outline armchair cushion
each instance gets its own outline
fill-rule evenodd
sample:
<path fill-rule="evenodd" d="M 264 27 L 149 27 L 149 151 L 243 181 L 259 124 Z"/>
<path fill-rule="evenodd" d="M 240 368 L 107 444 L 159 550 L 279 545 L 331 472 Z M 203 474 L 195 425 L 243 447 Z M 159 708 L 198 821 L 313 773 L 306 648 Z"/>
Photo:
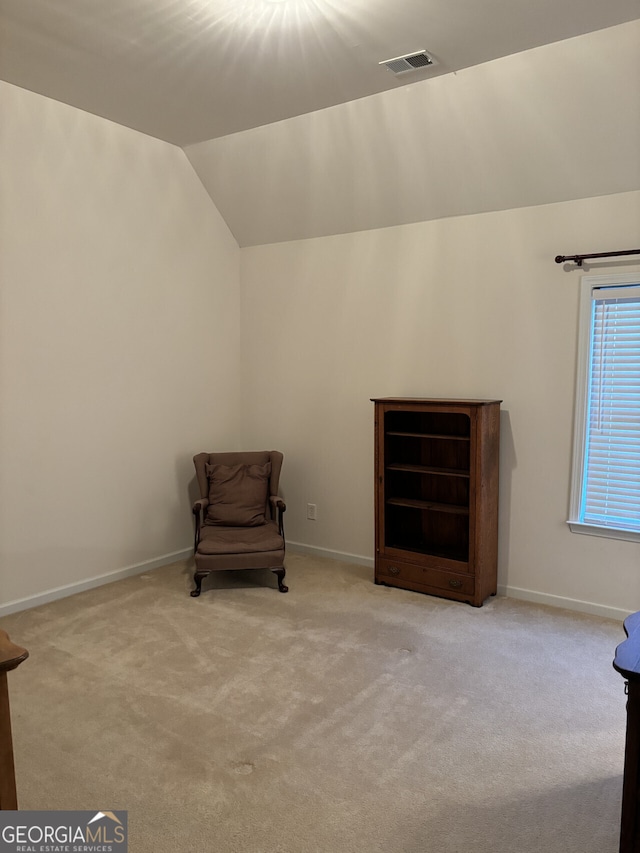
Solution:
<path fill-rule="evenodd" d="M 252 464 L 225 465 L 219 464 L 206 464 L 205 469 L 209 486 L 208 505 L 206 514 L 205 525 L 252 527 L 266 524 L 265 511 L 267 502 L 271 462 L 262 465 Z"/>
<path fill-rule="evenodd" d="M 268 522 L 263 525 L 246 528 L 240 532 L 236 527 L 212 526 L 203 528 L 202 537 L 198 546 L 198 556 L 203 557 L 217 555 L 257 554 L 261 552 L 279 552 L 281 561 L 284 555 L 284 546 L 283 539 L 279 534 L 277 524 L 273 522 Z M 263 559 L 260 555 L 258 562 Z"/>

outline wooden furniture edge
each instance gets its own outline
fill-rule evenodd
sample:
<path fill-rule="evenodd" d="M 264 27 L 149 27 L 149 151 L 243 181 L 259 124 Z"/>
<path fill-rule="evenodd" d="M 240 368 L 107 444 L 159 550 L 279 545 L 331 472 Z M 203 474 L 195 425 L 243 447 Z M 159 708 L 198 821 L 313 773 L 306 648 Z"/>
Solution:
<path fill-rule="evenodd" d="M 618 645 L 615 651 L 615 657 L 613 662 L 613 666 L 623 677 L 640 680 L 640 635 L 635 636 L 636 632 L 640 630 L 640 611 L 632 614 L 624 620 L 623 626 L 627 639 Z"/>
<path fill-rule="evenodd" d="M 7 672 L 16 669 L 28 656 L 28 651 L 12 642 L 6 631 L 0 629 L 0 810 L 17 810 L 17 802 L 13 750 Z"/>
<path fill-rule="evenodd" d="M 616 648 L 613 666 L 626 680 L 627 703 L 627 715 L 620 832 L 619 853 L 636 853 L 640 848 L 640 811 L 638 807 L 640 800 L 640 612 L 635 612 L 625 619 L 623 625 L 627 638 Z"/>
<path fill-rule="evenodd" d="M 27 650 L 13 643 L 10 639 L 6 631 L 0 628 L 0 672 L 8 672 L 18 667 L 22 662 L 28 658 L 29 654 Z"/>

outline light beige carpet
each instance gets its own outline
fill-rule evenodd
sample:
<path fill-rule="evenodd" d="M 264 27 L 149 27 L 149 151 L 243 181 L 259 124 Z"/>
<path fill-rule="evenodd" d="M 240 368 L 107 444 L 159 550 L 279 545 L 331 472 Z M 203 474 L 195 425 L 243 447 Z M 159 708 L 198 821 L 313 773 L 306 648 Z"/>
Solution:
<path fill-rule="evenodd" d="M 190 599 L 190 564 L 180 563 L 3 619 L 2 625 L 32 656 L 10 678 L 19 799 L 22 809 L 128 809 L 131 853 L 194 851 L 228 853 L 612 853 L 617 851 L 625 720 L 624 680 L 610 667 L 616 645 L 624 639 L 621 623 L 499 598 L 480 609 L 414 593 L 374 586 L 370 569 L 290 553 L 287 558 L 289 595 L 278 594 L 272 574 L 234 574 L 206 581 L 201 599 Z"/>

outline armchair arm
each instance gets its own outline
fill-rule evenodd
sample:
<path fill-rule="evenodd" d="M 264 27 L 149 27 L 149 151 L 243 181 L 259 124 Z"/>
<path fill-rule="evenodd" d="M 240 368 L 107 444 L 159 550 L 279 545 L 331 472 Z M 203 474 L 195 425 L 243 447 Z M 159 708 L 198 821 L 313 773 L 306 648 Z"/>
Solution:
<path fill-rule="evenodd" d="M 208 498 L 202 498 L 196 501 L 195 501 L 192 507 L 192 512 L 195 518 L 194 550 L 194 552 L 196 551 L 200 540 L 201 516 L 202 512 L 209 504 Z"/>
<path fill-rule="evenodd" d="M 277 518 L 279 531 L 280 535 L 284 537 L 283 515 L 286 510 L 286 505 L 283 499 L 278 496 L 273 495 L 269 498 L 273 514 L 277 508 Z"/>

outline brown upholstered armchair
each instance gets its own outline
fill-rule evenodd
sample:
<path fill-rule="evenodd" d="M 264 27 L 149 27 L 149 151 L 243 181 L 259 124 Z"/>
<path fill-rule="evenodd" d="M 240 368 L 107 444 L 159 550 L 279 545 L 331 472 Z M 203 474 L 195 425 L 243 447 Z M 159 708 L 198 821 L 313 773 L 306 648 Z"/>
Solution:
<path fill-rule="evenodd" d="M 277 451 L 201 453 L 193 457 L 201 498 L 192 505 L 195 522 L 195 589 L 190 592 L 192 597 L 200 596 L 202 581 L 211 571 L 270 569 L 277 576 L 279 591 L 285 593 L 289 588 L 283 584 L 286 572 L 284 565 L 285 544 L 283 522 L 285 503 L 277 494 L 283 454 Z"/>

